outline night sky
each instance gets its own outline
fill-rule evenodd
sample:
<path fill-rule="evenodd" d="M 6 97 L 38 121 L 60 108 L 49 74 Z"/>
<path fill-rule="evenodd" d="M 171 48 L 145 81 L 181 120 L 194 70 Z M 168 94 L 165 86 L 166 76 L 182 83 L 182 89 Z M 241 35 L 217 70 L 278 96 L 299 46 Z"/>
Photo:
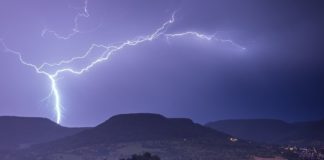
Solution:
<path fill-rule="evenodd" d="M 290 121 L 316 120 L 324 119 L 324 3 L 319 0 L 308 1 L 288 0 L 130 0 L 89 0 L 87 8 L 90 17 L 79 17 L 77 25 L 80 31 L 67 40 L 59 39 L 49 32 L 42 35 L 44 29 L 52 30 L 61 35 L 72 33 L 76 16 L 84 11 L 84 0 L 78 0 L 0 0 L 0 37 L 9 49 L 21 52 L 23 60 L 38 66 L 45 62 L 53 63 L 83 55 L 93 43 L 109 45 L 116 44 L 151 34 L 165 22 L 169 20 L 175 11 L 175 22 L 168 27 L 164 34 L 180 33 L 193 31 L 208 35 L 214 34 L 219 39 L 230 40 L 247 49 L 241 50 L 229 43 L 215 40 L 206 41 L 190 36 L 168 39 L 161 37 L 153 41 L 125 48 L 115 53 L 106 61 L 96 65 L 82 75 L 62 74 L 57 81 L 63 107 L 61 124 L 65 126 L 94 126 L 114 115 L 122 113 L 149 112 L 162 114 L 169 117 L 188 117 L 199 123 L 224 119 L 251 118 L 274 118 Z M 51 83 L 47 77 L 37 73 L 31 68 L 20 63 L 18 56 L 4 51 L 4 47 L 0 44 L 0 115 L 46 117 L 55 121 L 56 116 L 53 107 L 53 97 L 45 99 L 51 91 Z M 70 67 L 77 68 L 96 59 L 102 51 L 98 48 L 85 60 Z"/>

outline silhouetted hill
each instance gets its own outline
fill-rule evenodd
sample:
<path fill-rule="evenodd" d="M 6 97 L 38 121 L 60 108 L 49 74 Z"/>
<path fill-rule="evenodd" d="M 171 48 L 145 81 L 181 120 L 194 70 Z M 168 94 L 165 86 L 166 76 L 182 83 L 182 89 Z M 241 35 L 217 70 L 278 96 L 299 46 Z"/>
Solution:
<path fill-rule="evenodd" d="M 194 124 L 192 120 L 183 118 L 167 118 L 161 115 L 156 114 L 144 113 L 140 113 L 136 114 L 123 114 L 114 116 L 109 119 L 96 127 L 92 129 L 87 130 L 76 135 L 72 137 L 65 138 L 57 142 L 59 143 L 63 142 L 64 146 L 79 147 L 85 145 L 103 143 L 111 143 L 128 142 L 137 141 L 160 140 L 187 139 L 191 138 L 212 137 L 223 142 L 227 142 L 229 135 L 214 130 L 195 123 Z"/>
<path fill-rule="evenodd" d="M 0 116 L 0 149 L 9 149 L 22 148 L 27 147 L 32 144 L 47 142 L 75 134 L 83 130 L 82 128 L 68 128 L 60 126 L 53 122 L 48 119 L 42 118 L 34 118 L 20 117 L 4 116 Z"/>
<path fill-rule="evenodd" d="M 324 120 L 319 120 L 321 121 L 315 121 L 303 122 L 293 123 L 291 124 L 297 128 L 297 129 L 289 138 L 289 139 L 291 143 L 299 144 L 305 144 L 320 145 L 324 145 Z"/>
<path fill-rule="evenodd" d="M 215 129 L 232 135 L 243 139 L 250 140 L 257 142 L 277 144 L 284 144 L 307 145 L 317 145 L 324 144 L 324 121 L 301 122 L 295 123 L 289 123 L 282 121 L 278 120 L 266 119 L 246 119 L 244 120 L 224 120 L 213 122 L 207 123 L 206 126 L 210 127 Z"/>
<path fill-rule="evenodd" d="M 163 159 L 179 160 L 198 159 L 220 159 L 224 160 L 231 159 L 249 159 L 251 155 L 262 154 L 270 155 L 274 152 L 265 149 L 253 144 L 248 143 L 244 141 L 231 141 L 229 135 L 195 123 L 191 119 L 175 118 L 169 118 L 156 114 L 139 113 L 141 114 L 124 114 L 111 117 L 111 118 L 94 128 L 86 130 L 75 135 L 51 142 L 34 146 L 33 148 L 10 155 L 8 159 L 13 160 L 22 159 L 26 160 L 43 159 L 49 160 L 60 159 L 114 159 L 127 158 L 133 154 L 137 154 L 145 152 L 150 152 L 161 157 Z"/>
<path fill-rule="evenodd" d="M 82 135 L 86 136 L 96 134 L 96 137 L 101 137 L 107 141 L 127 141 L 148 140 L 167 139 L 186 138 L 190 138 L 212 136 L 217 137 L 220 139 L 226 139 L 227 135 L 210 129 L 194 123 L 190 119 L 178 118 L 166 118 L 160 115 L 154 114 L 125 114 L 121 115 L 118 115 L 111 118 L 105 122 L 101 124 L 92 130 L 87 131 Z"/>
<path fill-rule="evenodd" d="M 252 140 L 258 142 L 262 142 L 273 143 L 277 142 L 282 138 L 282 134 L 285 133 L 289 132 L 294 129 L 294 127 L 284 121 L 267 119 L 249 119 L 245 120 L 224 120 L 213 122 L 206 124 L 206 126 L 219 130 L 237 137 L 242 138 L 248 140 Z"/>

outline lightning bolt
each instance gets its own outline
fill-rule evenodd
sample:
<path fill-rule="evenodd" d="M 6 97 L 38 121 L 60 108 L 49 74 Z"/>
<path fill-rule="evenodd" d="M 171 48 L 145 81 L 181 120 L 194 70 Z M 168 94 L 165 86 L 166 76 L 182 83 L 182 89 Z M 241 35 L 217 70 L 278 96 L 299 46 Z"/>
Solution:
<path fill-rule="evenodd" d="M 50 29 L 46 27 L 42 30 L 41 35 L 43 37 L 44 37 L 48 34 L 50 34 L 54 36 L 55 38 L 65 40 L 71 39 L 74 36 L 80 32 L 79 25 L 79 19 L 82 18 L 88 18 L 90 15 L 88 11 L 88 0 L 85 0 L 84 3 L 83 7 L 83 11 L 79 13 L 75 16 L 73 21 L 74 23 L 74 27 L 72 28 L 72 32 L 66 35 L 62 35 L 53 30 Z"/>
<path fill-rule="evenodd" d="M 53 95 L 55 98 L 55 106 L 56 118 L 56 122 L 59 124 L 61 121 L 61 110 L 60 95 L 58 91 L 56 80 L 56 77 L 45 71 L 43 71 L 42 72 L 41 67 L 37 67 L 37 66 L 31 63 L 26 62 L 22 57 L 22 54 L 7 47 L 7 46 L 3 40 L 4 39 L 0 39 L 0 43 L 1 43 L 4 49 L 4 52 L 8 52 L 18 56 L 20 63 L 31 68 L 35 70 L 36 73 L 44 75 L 48 77 L 51 83 L 51 90 L 50 95 Z"/>
<path fill-rule="evenodd" d="M 188 37 L 188 36 L 204 40 L 211 41 L 215 40 L 216 42 L 227 43 L 234 47 L 238 48 L 241 50 L 247 49 L 235 43 L 231 40 L 227 40 L 218 38 L 214 35 L 207 35 L 197 32 L 191 31 L 180 33 L 166 33 L 169 26 L 175 22 L 175 11 L 169 20 L 165 22 L 151 34 L 139 37 L 134 39 L 128 40 L 122 43 L 118 43 L 114 45 L 91 44 L 87 51 L 81 56 L 73 57 L 69 59 L 60 61 L 56 63 L 50 63 L 46 62 L 38 66 L 34 64 L 26 62 L 23 58 L 22 54 L 19 52 L 11 49 L 5 44 L 4 40 L 0 39 L 0 43 L 1 43 L 3 47 L 5 52 L 11 53 L 17 56 L 21 64 L 31 68 L 37 73 L 46 76 L 49 80 L 51 84 L 51 92 L 47 98 L 53 96 L 54 100 L 54 107 L 56 115 L 56 123 L 60 124 L 62 117 L 62 112 L 61 97 L 58 89 L 57 82 L 60 75 L 64 73 L 68 73 L 76 75 L 81 75 L 92 68 L 96 65 L 109 59 L 111 55 L 127 47 L 136 46 L 143 43 L 155 40 L 161 37 L 168 39 L 179 37 Z M 90 16 L 87 9 L 88 1 L 86 0 L 84 3 L 84 8 L 83 12 L 77 15 L 74 20 L 74 25 L 73 32 L 67 35 L 59 35 L 54 31 L 50 30 L 46 30 L 42 32 L 42 37 L 47 33 L 53 34 L 56 38 L 65 40 L 69 39 L 75 35 L 80 32 L 78 22 L 79 18 L 86 17 L 86 18 Z M 96 59 L 92 61 L 88 64 L 81 68 L 77 69 L 68 66 L 66 65 L 72 64 L 76 61 L 86 59 L 92 52 L 95 48 L 99 48 L 104 49 L 100 56 Z M 49 70 L 55 68 L 55 71 Z"/>
<path fill-rule="evenodd" d="M 217 41 L 223 43 L 227 43 L 234 47 L 239 49 L 240 50 L 246 50 L 246 48 L 240 45 L 229 39 L 224 39 L 218 38 L 217 39 L 216 34 L 208 35 L 197 32 L 192 31 L 188 31 L 188 32 L 179 33 L 169 34 L 165 34 L 166 38 L 169 39 L 179 37 L 187 37 L 185 36 L 195 37 L 203 40 L 212 41 L 212 40 Z"/>

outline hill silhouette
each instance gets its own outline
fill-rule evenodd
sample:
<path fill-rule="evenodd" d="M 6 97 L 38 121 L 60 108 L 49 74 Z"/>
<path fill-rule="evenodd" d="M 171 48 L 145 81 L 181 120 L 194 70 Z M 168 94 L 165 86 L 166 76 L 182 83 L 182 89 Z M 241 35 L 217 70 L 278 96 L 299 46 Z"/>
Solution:
<path fill-rule="evenodd" d="M 99 125 L 91 130 L 82 133 L 78 136 L 91 137 L 102 137 L 101 141 L 109 141 L 113 142 L 132 141 L 150 140 L 173 139 L 183 139 L 187 138 L 208 137 L 212 136 L 217 137 L 220 139 L 225 139 L 229 136 L 226 134 L 212 130 L 201 125 L 193 123 L 193 121 L 189 119 L 181 118 L 167 118 L 163 116 L 156 114 L 141 113 L 137 114 L 124 114 L 111 117 L 110 119 Z M 95 139 L 87 138 L 90 141 Z"/>
<path fill-rule="evenodd" d="M 47 142 L 59 139 L 68 136 L 73 135 L 85 129 L 83 128 L 71 128 L 63 127 L 45 118 L 36 118 L 22 117 L 4 116 L 0 116 L 0 126 L 1 130 L 0 135 L 0 149 L 13 149 L 29 147 L 30 145 L 35 144 Z"/>
<path fill-rule="evenodd" d="M 242 120 L 224 120 L 213 122 L 207 123 L 206 126 L 210 127 L 215 129 L 232 135 L 246 140 L 251 140 L 257 142 L 275 144 L 287 144 L 304 146 L 313 145 L 324 145 L 324 120 L 318 121 L 303 122 L 293 123 L 288 123 L 280 120 L 268 119 L 244 119 Z"/>
<path fill-rule="evenodd" d="M 106 121 L 95 127 L 81 132 L 74 135 L 50 142 L 42 144 L 36 145 L 29 149 L 21 151 L 6 157 L 11 160 L 24 159 L 24 160 L 45 159 L 51 160 L 58 159 L 71 159 L 72 156 L 75 159 L 84 159 L 85 157 L 89 159 L 117 159 L 128 158 L 132 155 L 147 152 L 157 155 L 163 159 L 184 159 L 221 159 L 225 160 L 230 159 L 249 159 L 251 155 L 260 154 L 264 154 L 271 155 L 273 152 L 256 145 L 242 141 L 234 142 L 230 140 L 231 136 L 226 134 L 193 122 L 192 120 L 183 118 L 167 118 L 161 115 L 146 113 L 140 113 L 136 114 L 127 114 L 117 115 L 112 117 Z"/>

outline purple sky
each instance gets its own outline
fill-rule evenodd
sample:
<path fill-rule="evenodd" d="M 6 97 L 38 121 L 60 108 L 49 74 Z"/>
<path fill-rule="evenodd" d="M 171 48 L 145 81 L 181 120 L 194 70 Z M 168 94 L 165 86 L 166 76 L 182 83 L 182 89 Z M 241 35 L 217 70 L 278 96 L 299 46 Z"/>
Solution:
<path fill-rule="evenodd" d="M 114 44 L 152 33 L 165 22 L 170 19 L 173 12 L 177 11 L 174 23 L 168 28 L 167 33 L 179 33 L 191 31 L 207 34 L 216 34 L 218 38 L 229 39 L 247 48 L 244 52 L 239 51 L 226 43 L 216 42 L 207 42 L 184 38 L 168 40 L 162 38 L 136 46 L 126 48 L 113 55 L 109 60 L 97 65 L 87 72 L 81 75 L 63 74 L 57 82 L 64 108 L 63 112 L 62 125 L 69 126 L 93 126 L 118 113 L 147 112 L 159 113 L 171 117 L 187 117 L 202 123 L 213 120 L 236 118 L 277 118 L 292 121 L 324 119 L 324 29 L 323 5 L 322 1 L 272 0 L 190 0 L 89 0 L 87 9 L 90 15 L 88 18 L 79 18 L 78 24 L 80 32 L 68 40 L 57 39 L 50 33 L 41 36 L 42 30 L 47 28 L 63 35 L 71 33 L 74 26 L 74 17 L 83 11 L 84 0 L 32 0 L 28 1 L 14 0 L 0 0 L 0 36 L 9 48 L 20 52 L 26 61 L 38 65 L 44 62 L 55 62 L 84 54 L 92 43 L 101 44 Z M 32 116 L 45 117 L 55 120 L 55 113 L 53 109 L 53 100 L 42 101 L 49 93 L 51 84 L 46 76 L 38 74 L 31 68 L 21 64 L 17 56 L 4 51 L 1 45 L 0 52 L 0 115 Z M 97 56 L 98 50 L 87 60 L 91 61 Z"/>

